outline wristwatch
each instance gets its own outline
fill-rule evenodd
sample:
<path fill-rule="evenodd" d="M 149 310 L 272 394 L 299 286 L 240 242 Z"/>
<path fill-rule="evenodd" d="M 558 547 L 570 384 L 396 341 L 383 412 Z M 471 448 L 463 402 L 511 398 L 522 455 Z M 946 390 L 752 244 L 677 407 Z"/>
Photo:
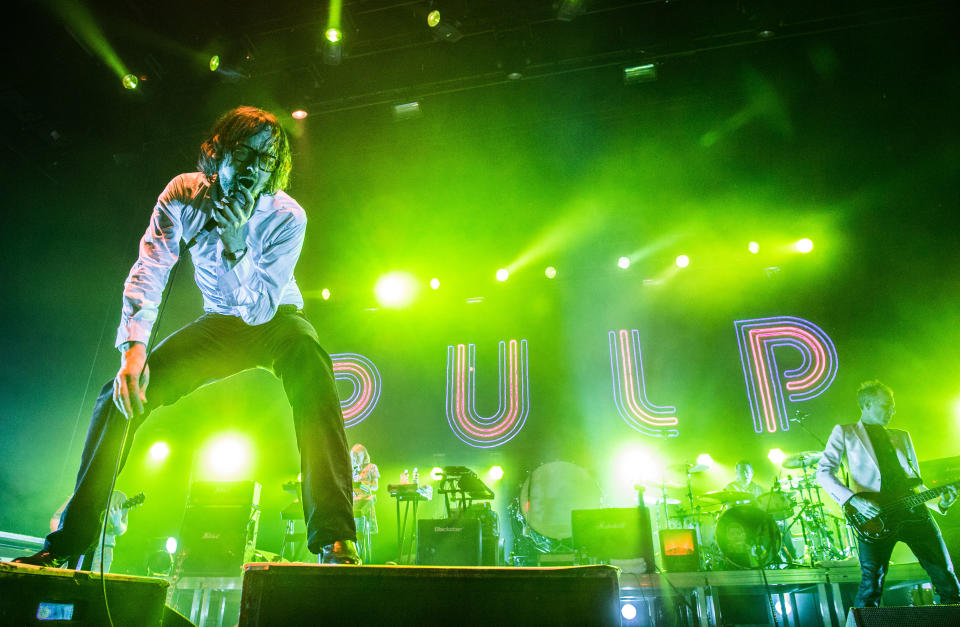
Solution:
<path fill-rule="evenodd" d="M 235 262 L 240 260 L 246 252 L 246 247 L 232 253 L 224 250 L 222 254 L 223 258 Z"/>

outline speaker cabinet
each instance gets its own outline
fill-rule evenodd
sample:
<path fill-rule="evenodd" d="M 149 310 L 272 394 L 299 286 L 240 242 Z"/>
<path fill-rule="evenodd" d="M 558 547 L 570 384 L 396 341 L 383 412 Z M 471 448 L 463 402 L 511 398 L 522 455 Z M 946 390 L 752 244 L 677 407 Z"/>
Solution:
<path fill-rule="evenodd" d="M 629 560 L 641 558 L 649 565 L 648 572 L 654 569 L 654 553 L 649 511 L 644 506 L 631 508 L 611 508 L 576 510 L 571 511 L 571 522 L 574 546 L 581 553 L 600 560 Z"/>
<path fill-rule="evenodd" d="M 179 538 L 180 549 L 176 569 L 178 576 L 223 576 L 236 577 L 240 575 L 243 564 L 253 558 L 259 522 L 259 503 L 260 485 L 251 481 L 238 482 L 196 482 L 191 487 Z"/>
<path fill-rule="evenodd" d="M 247 564 L 244 573 L 239 627 L 292 626 L 346 626 L 363 625 L 418 626 L 565 625 L 620 626 L 617 570 L 609 566 L 591 566 L 566 568 L 452 568 L 405 566 L 346 566 L 279 564 Z"/>
<path fill-rule="evenodd" d="M 100 575 L 89 572 L 0 563 L 0 625 L 69 625 L 97 627 L 108 624 L 102 593 Z M 164 614 L 164 605 L 168 582 L 162 579 L 106 574 L 105 581 L 110 610 L 115 625 L 134 625 L 146 627 L 162 627 Z"/>
<path fill-rule="evenodd" d="M 942 605 L 938 606 L 904 607 L 864 608 L 851 608 L 846 621 L 846 627 L 925 627 L 933 625 L 960 625 L 960 605 Z"/>
<path fill-rule="evenodd" d="M 482 552 L 481 520 L 459 517 L 447 519 L 423 519 L 418 521 L 416 563 L 420 565 L 441 566 L 481 566 Z"/>

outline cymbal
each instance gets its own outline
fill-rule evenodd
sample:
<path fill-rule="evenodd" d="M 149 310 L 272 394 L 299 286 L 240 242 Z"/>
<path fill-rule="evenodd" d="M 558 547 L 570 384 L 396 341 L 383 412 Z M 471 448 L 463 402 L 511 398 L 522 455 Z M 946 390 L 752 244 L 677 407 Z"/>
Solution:
<path fill-rule="evenodd" d="M 808 467 L 815 463 L 822 457 L 823 453 L 820 451 L 807 451 L 788 456 L 781 463 L 781 467 L 789 469 L 796 469 L 804 467 Z"/>
<path fill-rule="evenodd" d="M 749 502 L 753 500 L 753 495 L 749 493 L 732 490 L 719 490 L 708 492 L 698 497 L 701 500 L 718 503 Z"/>
<path fill-rule="evenodd" d="M 709 467 L 702 464 L 694 464 L 687 462 L 679 463 L 668 466 L 669 470 L 677 472 L 683 472 L 692 474 L 707 471 Z"/>

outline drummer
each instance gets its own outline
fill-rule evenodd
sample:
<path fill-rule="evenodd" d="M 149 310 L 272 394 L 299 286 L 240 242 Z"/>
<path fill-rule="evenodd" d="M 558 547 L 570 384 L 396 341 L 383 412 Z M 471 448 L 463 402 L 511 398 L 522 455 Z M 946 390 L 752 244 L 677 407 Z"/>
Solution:
<path fill-rule="evenodd" d="M 754 472 L 752 465 L 747 460 L 741 460 L 736 464 L 735 469 L 736 479 L 725 486 L 724 490 L 729 491 L 742 492 L 750 495 L 750 499 L 745 498 L 742 500 L 746 501 L 757 497 L 764 492 L 763 488 L 753 480 Z"/>

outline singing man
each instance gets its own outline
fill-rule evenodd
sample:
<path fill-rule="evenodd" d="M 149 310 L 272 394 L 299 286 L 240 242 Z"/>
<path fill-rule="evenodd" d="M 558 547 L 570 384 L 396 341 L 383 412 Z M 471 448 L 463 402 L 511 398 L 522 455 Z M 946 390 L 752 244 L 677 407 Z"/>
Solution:
<path fill-rule="evenodd" d="M 176 176 L 160 194 L 139 247 L 139 255 L 124 284 L 121 320 L 116 340 L 121 365 L 115 379 L 103 387 L 96 402 L 74 491 L 58 529 L 47 536 L 43 550 L 18 562 L 54 567 L 84 552 L 96 541 L 125 427 L 129 421 L 129 434 L 122 454 L 125 460 L 135 432 L 154 409 L 172 403 L 204 385 L 259 366 L 280 378 L 292 410 L 301 463 L 304 513 L 308 532 L 308 547 L 324 563 L 359 564 L 353 515 L 351 465 L 330 357 L 320 346 L 315 329 L 302 313 L 303 299 L 293 274 L 302 248 L 307 220 L 302 207 L 285 192 L 291 169 L 291 152 L 288 137 L 273 114 L 253 107 L 238 107 L 221 116 L 201 146 L 197 171 Z M 148 343 L 170 272 L 184 249 L 190 254 L 198 287 L 202 293 L 204 314 L 166 338 L 148 353 Z"/>

